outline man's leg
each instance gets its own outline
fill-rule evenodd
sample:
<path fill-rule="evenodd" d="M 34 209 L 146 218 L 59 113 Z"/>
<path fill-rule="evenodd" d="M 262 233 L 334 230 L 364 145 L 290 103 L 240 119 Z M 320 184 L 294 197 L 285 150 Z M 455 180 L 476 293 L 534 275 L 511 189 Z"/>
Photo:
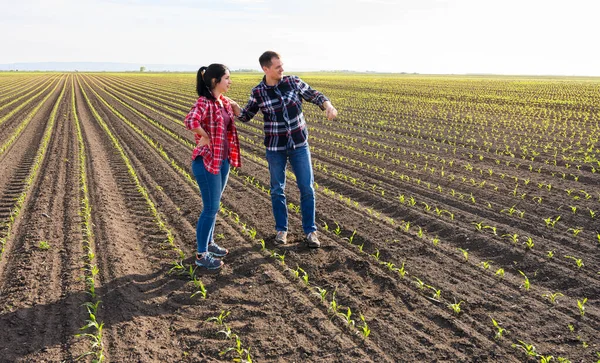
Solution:
<path fill-rule="evenodd" d="M 304 232 L 307 235 L 318 230 L 315 223 L 315 196 L 313 184 L 314 182 L 314 178 L 309 147 L 308 146 L 295 149 L 289 151 L 290 159 L 290 163 L 297 180 L 297 184 L 300 191 L 302 219 L 302 223 Z"/>
<path fill-rule="evenodd" d="M 268 163 L 270 175 L 270 190 L 272 205 L 272 209 L 275 221 L 275 227 L 276 231 L 287 231 L 288 227 L 288 213 L 285 194 L 284 192 L 286 180 L 285 174 L 287 161 L 287 151 L 272 151 L 266 150 L 266 156 Z"/>

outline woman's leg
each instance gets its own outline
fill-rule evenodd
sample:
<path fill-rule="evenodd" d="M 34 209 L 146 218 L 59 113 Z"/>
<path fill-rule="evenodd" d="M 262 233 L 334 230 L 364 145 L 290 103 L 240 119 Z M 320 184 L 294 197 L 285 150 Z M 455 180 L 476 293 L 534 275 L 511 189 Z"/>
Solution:
<path fill-rule="evenodd" d="M 228 160 L 223 160 L 220 171 L 220 180 L 221 184 L 219 198 L 219 207 L 222 196 L 223 192 L 226 186 L 230 169 L 230 165 Z M 216 217 L 210 231 L 210 234 L 209 243 L 213 241 L 214 241 L 214 232 L 216 221 Z"/>
<path fill-rule="evenodd" d="M 222 188 L 221 184 L 222 178 L 221 174 L 214 175 L 207 171 L 204 166 L 202 158 L 199 157 L 192 162 L 192 166 L 193 172 L 200 189 L 203 203 L 203 210 L 198 220 L 196 233 L 197 237 L 197 250 L 199 254 L 206 252 L 208 244 L 212 235 L 212 230 L 216 219 L 216 215 L 219 209 Z"/>

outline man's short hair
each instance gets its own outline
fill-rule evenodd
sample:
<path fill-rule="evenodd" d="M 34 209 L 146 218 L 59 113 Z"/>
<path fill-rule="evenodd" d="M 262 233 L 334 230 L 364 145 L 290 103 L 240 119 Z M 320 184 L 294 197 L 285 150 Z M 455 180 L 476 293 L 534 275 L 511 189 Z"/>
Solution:
<path fill-rule="evenodd" d="M 266 51 L 259 57 L 259 61 L 261 68 L 264 67 L 270 67 L 272 64 L 272 59 L 274 58 L 281 59 L 280 55 L 276 52 L 272 51 Z"/>

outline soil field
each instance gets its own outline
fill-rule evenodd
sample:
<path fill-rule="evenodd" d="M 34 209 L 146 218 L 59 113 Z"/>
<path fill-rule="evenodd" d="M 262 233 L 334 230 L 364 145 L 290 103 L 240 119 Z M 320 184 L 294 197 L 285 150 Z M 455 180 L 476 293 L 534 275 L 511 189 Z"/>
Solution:
<path fill-rule="evenodd" d="M 0 362 L 67 362 L 76 361 L 145 362 L 599 362 L 600 352 L 600 80 L 579 78 L 442 77 L 405 75 L 304 74 L 302 79 L 328 96 L 339 111 L 339 118 L 329 122 L 316 106 L 305 103 L 317 198 L 317 217 L 322 249 L 308 249 L 302 233 L 299 195 L 292 172 L 288 172 L 289 244 L 275 247 L 261 114 L 246 124 L 237 122 L 242 150 L 242 168 L 232 169 L 217 221 L 216 242 L 230 250 L 223 271 L 211 274 L 194 271 L 195 225 L 202 208 L 201 196 L 190 169 L 194 139 L 182 122 L 195 100 L 193 74 L 0 73 Z M 243 105 L 262 75 L 233 73 L 229 96 Z"/>

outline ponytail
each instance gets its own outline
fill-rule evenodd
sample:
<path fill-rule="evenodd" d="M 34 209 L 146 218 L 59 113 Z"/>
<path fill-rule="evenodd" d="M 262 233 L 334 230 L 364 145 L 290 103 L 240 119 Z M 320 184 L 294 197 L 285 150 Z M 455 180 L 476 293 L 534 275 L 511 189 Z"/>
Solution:
<path fill-rule="evenodd" d="M 204 66 L 200 67 L 197 74 L 196 90 L 199 97 L 203 96 L 211 100 L 215 100 L 215 96 L 211 92 L 215 85 L 220 82 L 222 78 L 225 74 L 228 69 L 227 67 L 221 64 L 210 64 L 208 67 Z"/>

